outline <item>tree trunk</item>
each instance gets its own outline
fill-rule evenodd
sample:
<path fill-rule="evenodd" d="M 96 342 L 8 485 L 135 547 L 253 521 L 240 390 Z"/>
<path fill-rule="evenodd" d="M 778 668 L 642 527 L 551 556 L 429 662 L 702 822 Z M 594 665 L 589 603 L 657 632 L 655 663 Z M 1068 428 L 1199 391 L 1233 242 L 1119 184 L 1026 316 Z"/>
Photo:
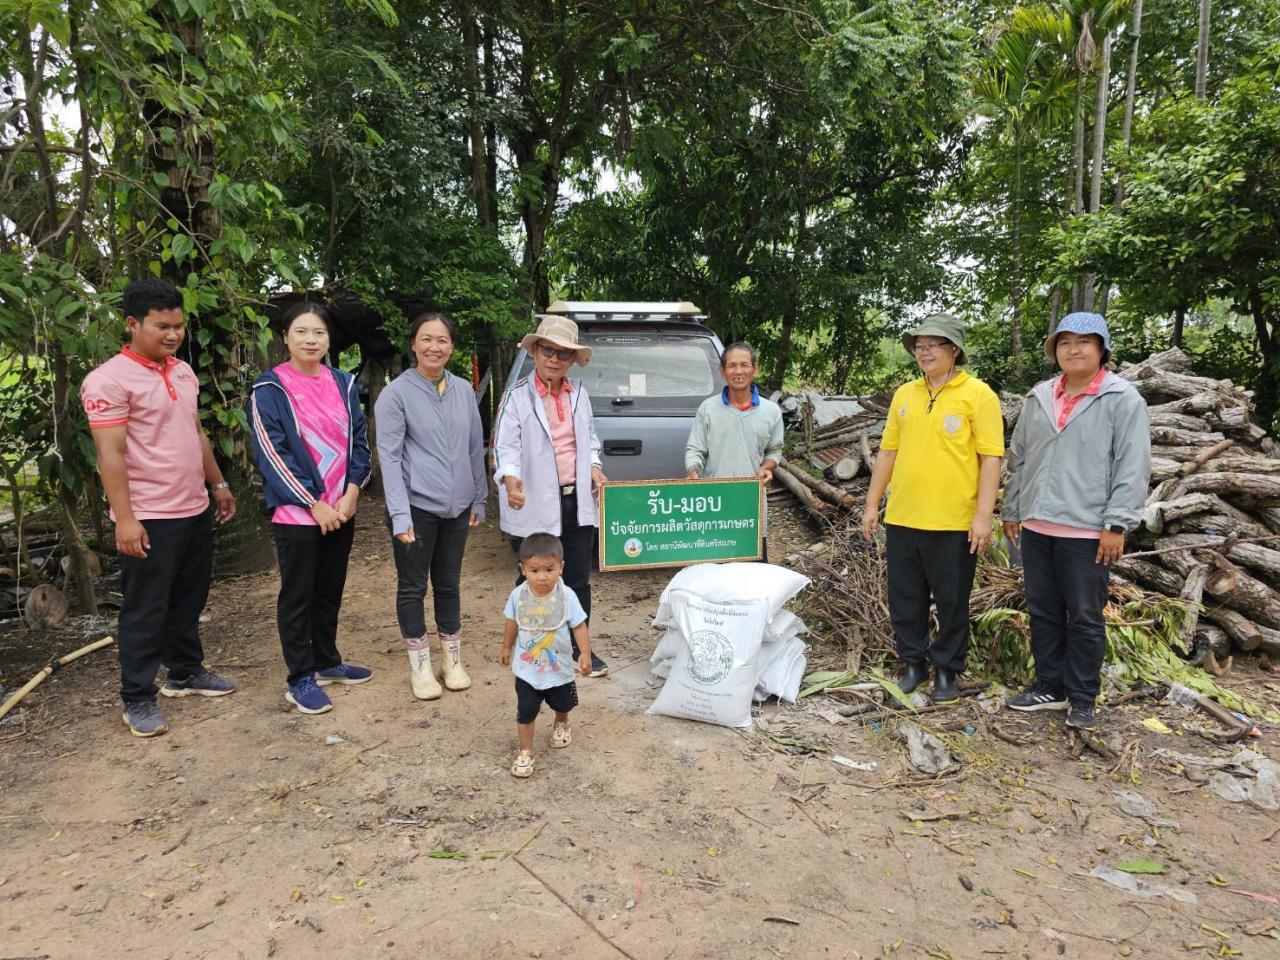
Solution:
<path fill-rule="evenodd" d="M 1103 36 L 1101 69 L 1098 75 L 1094 118 L 1089 206 L 1089 212 L 1097 214 L 1101 200 L 1102 171 L 1104 155 L 1111 58 L 1112 35 L 1109 31 Z M 1094 306 L 1096 283 L 1096 275 L 1090 274 L 1084 278 L 1082 296 L 1082 309 L 1092 310 Z"/>
<path fill-rule="evenodd" d="M 787 282 L 786 299 L 782 316 L 780 333 L 772 379 L 774 387 L 780 390 L 784 387 L 791 356 L 793 334 L 799 312 L 799 297 L 800 275 L 804 267 L 804 248 L 807 232 L 807 210 L 802 206 L 798 212 L 798 225 L 792 252 L 792 258 Z"/>
<path fill-rule="evenodd" d="M 1264 428 L 1270 431 L 1274 430 L 1280 397 L 1280 316 L 1273 312 L 1269 313 L 1260 290 L 1255 286 L 1249 290 L 1248 300 L 1250 311 L 1255 323 L 1255 331 L 1262 362 L 1255 392 L 1258 416 Z"/>
<path fill-rule="evenodd" d="M 75 605 L 83 614 L 95 615 L 98 611 L 88 556 L 88 549 L 78 526 L 79 498 L 76 492 L 60 479 L 56 484 L 62 524 L 62 530 L 70 561 L 69 578 L 74 586 Z M 74 426 L 69 405 L 71 395 L 68 359 L 56 341 L 49 347 L 53 358 L 53 410 L 58 456 L 65 463 L 74 462 Z"/>
<path fill-rule="evenodd" d="M 1197 47 L 1195 83 L 1195 95 L 1197 99 L 1203 100 L 1206 96 L 1210 27 L 1211 0 L 1200 0 L 1199 13 L 1199 27 Z"/>
<path fill-rule="evenodd" d="M 1024 296 L 1022 280 L 1022 212 L 1021 208 L 1023 161 L 1023 133 L 1020 122 L 1014 132 L 1014 176 L 1010 196 L 1011 287 L 1012 320 L 1010 334 L 1010 351 L 1012 356 L 1011 379 L 1015 385 L 1021 386 L 1023 374 L 1023 304 Z"/>
<path fill-rule="evenodd" d="M 1084 210 L 1084 150 L 1085 132 L 1084 109 L 1084 84 L 1083 73 L 1078 68 L 1076 80 L 1075 105 L 1075 122 L 1073 148 L 1073 186 L 1071 211 L 1073 215 L 1080 215 Z M 1083 287 L 1079 279 L 1073 283 L 1071 297 L 1071 310 L 1078 310 L 1082 308 Z"/>
<path fill-rule="evenodd" d="M 1174 324 L 1171 339 L 1171 346 L 1181 348 L 1183 343 L 1184 330 L 1186 311 L 1186 307 L 1185 303 L 1179 303 L 1175 309 Z"/>
<path fill-rule="evenodd" d="M 1131 142 L 1132 123 L 1136 93 L 1136 84 L 1143 11 L 1143 0 L 1135 0 L 1131 27 L 1132 43 L 1127 74 L 1124 113 L 1121 134 L 1121 143 L 1127 149 Z M 1119 208 L 1124 198 L 1124 183 L 1122 178 L 1117 177 L 1114 201 L 1115 208 Z"/>
<path fill-rule="evenodd" d="M 496 198 L 491 195 L 492 186 L 490 178 L 491 160 L 488 152 L 489 144 L 481 109 L 482 95 L 479 56 L 481 41 L 472 5 L 464 2 L 461 13 L 465 63 L 464 77 L 468 95 L 469 127 L 470 182 L 469 189 L 474 203 L 477 224 L 482 233 L 498 241 Z M 490 320 L 485 323 L 483 333 L 485 344 L 485 367 L 490 373 L 490 384 L 500 389 L 507 373 L 502 364 L 499 326 Z M 488 436 L 492 426 L 492 405 L 480 398 L 479 406 L 484 434 Z M 486 60 L 492 55 L 487 51 Z"/>

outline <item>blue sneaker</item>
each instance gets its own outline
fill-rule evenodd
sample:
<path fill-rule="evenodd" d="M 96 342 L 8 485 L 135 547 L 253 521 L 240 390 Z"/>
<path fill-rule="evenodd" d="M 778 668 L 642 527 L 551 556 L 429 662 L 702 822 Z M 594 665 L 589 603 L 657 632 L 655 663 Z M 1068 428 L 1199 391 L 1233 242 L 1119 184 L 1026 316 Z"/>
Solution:
<path fill-rule="evenodd" d="M 304 677 L 296 683 L 290 686 L 285 699 L 303 714 L 321 714 L 332 710 L 332 704 L 328 696 L 311 677 Z"/>
<path fill-rule="evenodd" d="M 333 684 L 355 685 L 366 682 L 372 678 L 372 670 L 365 667 L 346 663 L 342 663 L 336 666 L 315 672 L 316 683 L 321 687 Z"/>

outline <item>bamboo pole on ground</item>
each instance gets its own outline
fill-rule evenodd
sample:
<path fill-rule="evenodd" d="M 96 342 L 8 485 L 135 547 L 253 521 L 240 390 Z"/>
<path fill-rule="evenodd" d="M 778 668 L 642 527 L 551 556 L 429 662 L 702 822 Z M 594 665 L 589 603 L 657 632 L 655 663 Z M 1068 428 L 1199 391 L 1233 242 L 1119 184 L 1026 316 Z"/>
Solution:
<path fill-rule="evenodd" d="M 71 653 L 52 661 L 39 671 L 22 687 L 0 705 L 0 719 L 2 719 L 33 690 L 49 676 L 74 661 L 90 653 L 114 643 L 114 637 L 106 637 L 85 646 Z"/>

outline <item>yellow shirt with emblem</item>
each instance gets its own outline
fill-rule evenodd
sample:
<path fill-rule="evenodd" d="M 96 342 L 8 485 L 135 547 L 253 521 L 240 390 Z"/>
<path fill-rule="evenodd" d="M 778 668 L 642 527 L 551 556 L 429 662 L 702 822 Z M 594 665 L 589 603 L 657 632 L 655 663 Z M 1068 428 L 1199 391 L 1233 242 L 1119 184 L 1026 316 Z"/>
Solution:
<path fill-rule="evenodd" d="M 881 450 L 898 451 L 889 487 L 885 523 L 918 529 L 944 531 L 968 530 L 976 513 L 980 455 L 1002 456 L 1004 451 L 1003 423 L 999 401 L 991 387 L 961 371 L 935 395 L 930 409 L 930 392 L 923 377 L 903 385 L 895 392 L 881 441 Z"/>

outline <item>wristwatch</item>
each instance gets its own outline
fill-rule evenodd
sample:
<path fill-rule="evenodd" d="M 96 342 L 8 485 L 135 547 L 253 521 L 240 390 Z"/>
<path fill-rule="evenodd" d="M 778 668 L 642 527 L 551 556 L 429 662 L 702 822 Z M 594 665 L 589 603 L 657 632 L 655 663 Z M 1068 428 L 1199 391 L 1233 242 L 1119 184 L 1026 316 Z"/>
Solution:
<path fill-rule="evenodd" d="M 1107 527 L 1108 532 L 1115 534 L 1125 534 L 1125 529 L 1122 525 L 1112 524 Z"/>
<path fill-rule="evenodd" d="M 215 492 L 221 490 L 225 489 L 229 489 L 229 482 L 223 481 L 210 485 L 210 489 Z"/>

